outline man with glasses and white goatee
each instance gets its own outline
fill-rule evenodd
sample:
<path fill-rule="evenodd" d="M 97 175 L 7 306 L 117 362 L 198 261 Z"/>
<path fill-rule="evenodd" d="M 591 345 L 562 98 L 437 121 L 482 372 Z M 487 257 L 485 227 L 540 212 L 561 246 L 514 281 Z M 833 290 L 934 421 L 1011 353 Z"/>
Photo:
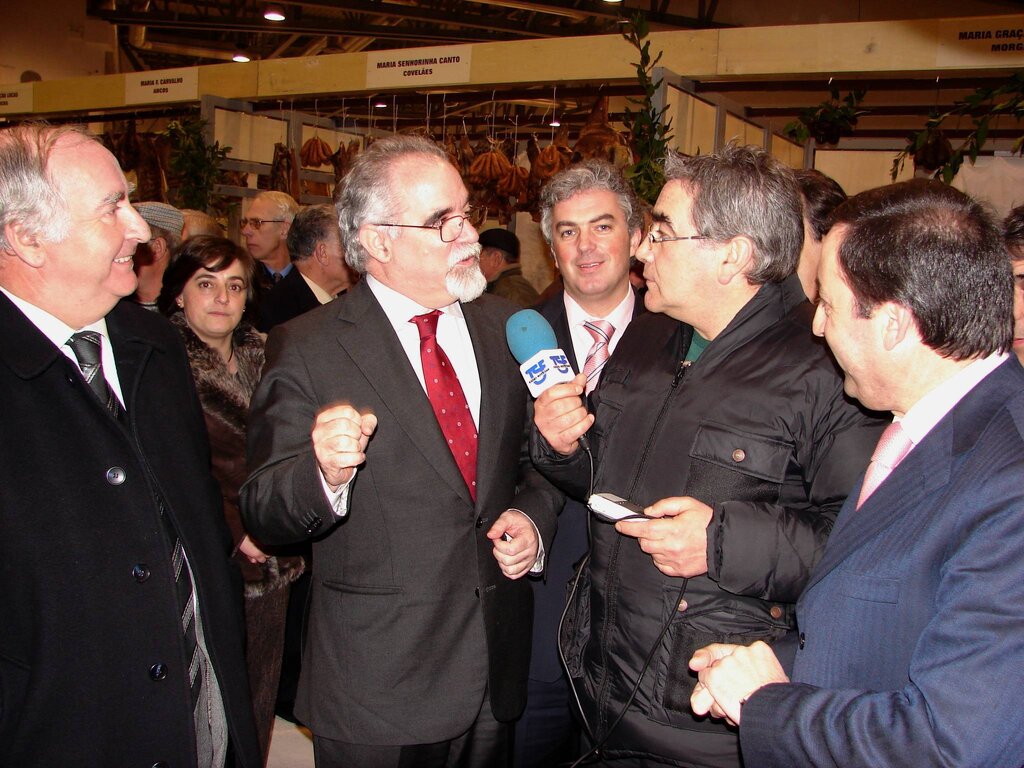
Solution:
<path fill-rule="evenodd" d="M 505 322 L 517 307 L 484 291 L 477 232 L 469 219 L 468 192 L 443 151 L 422 137 L 394 137 L 377 141 L 355 161 L 337 201 L 347 263 L 366 277 L 344 296 L 273 330 L 267 346 L 267 365 L 252 404 L 249 432 L 251 476 L 242 492 L 246 525 L 261 542 L 278 545 L 312 538 L 315 567 L 296 716 L 313 730 L 317 767 L 505 766 L 509 747 L 508 727 L 525 705 L 532 593 L 524 575 L 542 569 L 544 546 L 549 546 L 562 496 L 533 470 L 526 451 L 529 394 L 505 340 Z"/>
<path fill-rule="evenodd" d="M 729 145 L 717 154 L 685 158 L 672 154 L 665 165 L 666 183 L 653 210 L 653 225 L 637 251 L 648 286 L 645 313 L 633 320 L 605 367 L 588 412 L 583 403 L 584 377 L 550 388 L 536 401 L 534 457 L 539 469 L 572 497 L 587 498 L 591 464 L 578 440 L 587 431 L 595 465 L 594 492 L 611 492 L 642 506 L 651 519 L 593 523 L 591 552 L 586 573 L 569 609 L 574 630 L 563 637 L 563 650 L 589 730 L 608 765 L 738 767 L 741 763 L 735 730 L 692 714 L 688 700 L 696 679 L 685 665 L 696 648 L 731 637 L 733 642 L 780 638 L 793 624 L 795 603 L 819 555 L 846 494 L 866 465 L 884 424 L 844 398 L 842 378 L 826 348 L 811 333 L 813 307 L 807 302 L 795 272 L 803 238 L 801 198 L 793 173 L 761 149 Z"/>

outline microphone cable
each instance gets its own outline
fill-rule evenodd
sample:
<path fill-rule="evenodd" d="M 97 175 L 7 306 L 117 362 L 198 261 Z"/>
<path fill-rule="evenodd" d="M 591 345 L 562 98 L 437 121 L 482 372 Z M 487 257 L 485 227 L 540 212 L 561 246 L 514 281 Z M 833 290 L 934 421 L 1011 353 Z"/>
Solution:
<path fill-rule="evenodd" d="M 559 659 L 565 672 L 569 686 L 587 738 L 593 746 L 571 764 L 568 768 L 576 768 L 586 764 L 591 757 L 600 758 L 600 752 L 633 703 L 645 676 L 655 655 L 670 627 L 680 604 L 684 598 L 688 584 L 688 579 L 683 580 L 674 604 L 675 608 L 663 626 L 648 653 L 626 701 L 601 739 L 597 739 L 583 708 L 574 678 L 570 672 L 561 641 L 564 623 L 575 598 L 583 572 L 589 563 L 593 544 L 592 531 L 592 516 L 588 506 L 587 519 L 588 551 L 581 560 L 574 575 L 568 597 L 559 620 L 556 639 Z M 589 482 L 587 498 L 594 494 L 595 467 L 590 445 L 583 435 L 579 441 L 589 460 Z"/>

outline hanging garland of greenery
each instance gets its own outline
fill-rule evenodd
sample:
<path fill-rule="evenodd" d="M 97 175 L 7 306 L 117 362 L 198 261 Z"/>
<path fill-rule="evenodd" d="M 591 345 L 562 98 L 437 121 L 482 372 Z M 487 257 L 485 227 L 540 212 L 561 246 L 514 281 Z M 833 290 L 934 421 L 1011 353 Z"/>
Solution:
<path fill-rule="evenodd" d="M 901 172 L 908 157 L 915 156 L 937 140 L 936 136 L 942 136 L 941 127 L 947 120 L 954 119 L 970 118 L 974 127 L 959 147 L 953 149 L 946 160 L 938 166 L 934 173 L 934 178 L 940 178 L 947 184 L 951 183 L 966 158 L 973 164 L 987 141 L 991 127 L 1003 117 L 1013 118 L 1018 124 L 1024 116 L 1024 72 L 1015 72 L 1004 85 L 993 88 L 980 88 L 962 100 L 956 101 L 948 112 L 931 116 L 921 131 L 915 133 L 908 138 L 907 145 L 895 158 L 891 170 L 891 176 L 894 182 Z M 1024 132 L 1013 144 L 1012 151 L 1019 156 L 1024 150 Z"/>
<path fill-rule="evenodd" d="M 626 107 L 624 122 L 630 132 L 634 163 L 624 170 L 638 197 L 651 204 L 655 202 L 664 183 L 663 165 L 671 138 L 671 120 L 663 120 L 668 106 L 656 110 L 654 103 L 655 94 L 662 84 L 662 79 L 653 80 L 653 72 L 662 56 L 661 52 L 651 58 L 648 24 L 644 13 L 638 12 L 624 25 L 623 36 L 640 54 L 638 62 L 633 62 L 636 68 L 637 79 L 645 95 L 640 99 L 628 98 L 630 102 L 639 106 L 638 111 Z"/>

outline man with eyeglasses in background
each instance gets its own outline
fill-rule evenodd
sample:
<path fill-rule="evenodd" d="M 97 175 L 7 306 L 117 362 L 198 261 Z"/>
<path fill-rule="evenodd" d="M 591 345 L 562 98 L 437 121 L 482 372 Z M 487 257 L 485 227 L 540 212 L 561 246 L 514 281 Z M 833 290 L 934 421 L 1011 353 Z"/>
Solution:
<path fill-rule="evenodd" d="M 638 250 L 648 285 L 645 313 L 632 321 L 591 397 L 593 416 L 581 402 L 584 378 L 550 388 L 536 402 L 533 454 L 539 469 L 572 497 L 584 499 L 589 492 L 590 463 L 578 440 L 587 430 L 596 470 L 593 491 L 613 493 L 640 505 L 652 519 L 593 523 L 589 567 L 569 609 L 572 629 L 561 642 L 590 730 L 607 765 L 740 767 L 737 736 L 727 725 L 692 715 L 688 700 L 696 680 L 685 665 L 695 649 L 713 642 L 779 638 L 793 625 L 795 603 L 820 553 L 847 492 L 866 465 L 885 422 L 863 412 L 843 394 L 843 379 L 827 350 L 811 333 L 812 311 L 795 272 L 804 236 L 800 195 L 793 173 L 760 148 L 729 145 L 717 154 L 685 158 L 671 153 L 665 165 L 666 183 L 654 208 L 652 228 Z"/>
<path fill-rule="evenodd" d="M 276 191 L 264 191 L 255 196 L 245 216 L 240 220 L 241 232 L 246 248 L 257 263 L 256 278 L 257 298 L 267 292 L 293 269 L 287 244 L 287 236 L 292 222 L 299 209 L 298 203 L 287 193 Z"/>
<path fill-rule="evenodd" d="M 347 263 L 366 277 L 342 297 L 276 328 L 270 336 L 263 379 L 253 398 L 249 434 L 251 476 L 241 492 L 249 532 L 270 545 L 312 539 L 315 568 L 296 714 L 313 732 L 317 768 L 430 766 L 504 767 L 509 753 L 508 723 L 518 717 L 525 703 L 532 596 L 525 574 L 541 569 L 563 497 L 532 468 L 526 450 L 529 394 L 505 340 L 505 322 L 517 307 L 484 291 L 477 232 L 469 221 L 468 192 L 443 150 L 422 137 L 380 139 L 356 159 L 336 200 Z"/>

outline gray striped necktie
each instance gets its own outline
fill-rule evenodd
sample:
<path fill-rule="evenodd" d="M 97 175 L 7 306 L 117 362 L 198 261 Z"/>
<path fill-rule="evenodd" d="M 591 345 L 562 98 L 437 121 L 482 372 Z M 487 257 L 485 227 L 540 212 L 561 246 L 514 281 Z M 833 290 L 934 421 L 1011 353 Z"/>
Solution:
<path fill-rule="evenodd" d="M 590 334 L 594 341 L 587 355 L 583 371 L 587 378 L 586 385 L 586 393 L 589 394 L 596 386 L 599 380 L 600 373 L 610 354 L 609 345 L 610 340 L 615 331 L 614 327 L 606 320 L 585 320 L 584 327 Z"/>
<path fill-rule="evenodd" d="M 166 512 L 162 501 L 158 496 L 156 500 L 159 510 L 160 518 L 172 547 L 171 564 L 175 579 L 176 594 L 180 617 L 185 657 L 188 668 L 189 681 L 193 712 L 198 702 L 202 685 L 201 662 L 196 627 L 192 580 L 185 559 L 185 555 L 180 538 Z M 84 378 L 93 392 L 115 417 L 121 414 L 120 404 L 106 380 L 103 371 L 101 352 L 101 335 L 94 331 L 83 331 L 73 334 L 67 343 L 75 355 Z M 150 675 L 156 680 L 162 679 L 167 673 L 166 667 L 158 663 L 151 666 Z"/>
<path fill-rule="evenodd" d="M 99 333 L 94 331 L 81 331 L 72 335 L 67 344 L 72 350 L 77 360 L 82 374 L 90 388 L 111 413 L 117 415 L 118 409 L 117 399 L 107 382 L 103 373 L 101 355 L 101 337 Z"/>

